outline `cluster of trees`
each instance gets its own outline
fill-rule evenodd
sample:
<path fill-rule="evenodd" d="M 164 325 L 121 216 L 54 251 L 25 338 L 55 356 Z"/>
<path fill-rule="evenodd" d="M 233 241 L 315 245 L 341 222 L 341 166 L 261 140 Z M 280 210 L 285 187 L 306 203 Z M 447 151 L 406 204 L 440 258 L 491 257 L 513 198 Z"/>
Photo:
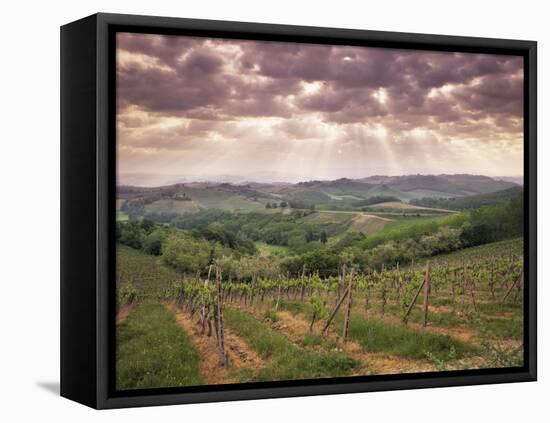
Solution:
<path fill-rule="evenodd" d="M 168 227 L 157 224 L 150 220 L 144 219 L 142 220 L 130 220 L 123 222 L 117 222 L 116 229 L 116 241 L 120 243 L 153 255 L 160 255 L 161 251 L 162 243 L 170 231 Z"/>
<path fill-rule="evenodd" d="M 204 227 L 199 227 L 190 231 L 190 234 L 196 239 L 204 239 L 210 242 L 219 244 L 225 247 L 227 247 L 241 255 L 253 255 L 257 253 L 257 249 L 253 241 L 228 230 L 218 223 L 214 223 Z"/>
<path fill-rule="evenodd" d="M 268 209 L 285 208 L 289 207 L 289 208 L 301 210 L 299 209 L 306 209 L 311 211 L 315 211 L 315 204 L 311 203 L 308 203 L 300 201 L 292 200 L 287 201 L 282 201 L 278 204 L 275 202 L 271 203 L 267 201 L 265 208 Z"/>
<path fill-rule="evenodd" d="M 410 200 L 410 203 L 417 206 L 455 210 L 471 210 L 480 208 L 505 202 L 522 194 L 523 188 L 518 186 L 495 192 L 485 194 L 481 194 L 463 197 L 449 198 L 436 198 L 430 197 Z"/>
<path fill-rule="evenodd" d="M 272 203 L 268 202 L 266 204 L 265 208 L 268 209 L 275 209 L 279 207 L 282 208 L 286 208 L 289 206 L 287 202 L 285 201 L 283 201 L 278 204 L 275 202 Z"/>
<path fill-rule="evenodd" d="M 356 207 L 360 207 L 378 204 L 388 202 L 392 202 L 396 201 L 398 202 L 402 201 L 397 197 L 393 196 L 378 195 L 380 196 L 373 196 L 363 200 L 359 200 L 352 203 L 352 205 Z"/>
<path fill-rule="evenodd" d="M 127 213 L 130 219 L 137 219 L 145 214 L 145 206 L 150 204 L 163 198 L 161 193 L 155 193 L 144 197 L 140 197 L 124 201 L 120 208 L 121 211 Z"/>
<path fill-rule="evenodd" d="M 326 226 L 297 222 L 308 212 L 294 211 L 288 215 L 257 213 L 240 214 L 220 211 L 208 211 L 178 216 L 171 226 L 155 223 L 147 219 L 118 222 L 116 233 L 117 242 L 162 258 L 165 263 L 184 273 L 193 274 L 205 271 L 209 264 L 216 263 L 224 269 L 224 274 L 240 280 L 262 275 L 266 277 L 282 273 L 296 276 L 305 270 L 309 273 L 318 272 L 320 277 L 337 276 L 339 265 L 344 262 L 353 263 L 363 270 L 393 265 L 397 262 L 405 265 L 415 260 L 474 246 L 523 235 L 523 195 L 519 195 L 505 203 L 453 215 L 439 220 L 387 230 L 371 236 L 348 233 L 331 246 L 327 245 L 328 235 Z M 288 253 L 282 257 L 265 257 L 258 254 L 254 241 L 263 241 L 270 244 L 287 246 Z"/>
<path fill-rule="evenodd" d="M 416 259 L 427 257 L 523 235 L 523 195 L 519 195 L 508 202 L 467 212 L 463 212 L 438 221 L 415 225 L 375 235 L 357 241 L 343 250 L 348 255 L 352 257 L 354 262 L 361 266 L 371 266 L 378 267 L 385 263 L 389 264 L 397 262 L 406 264 Z"/>
<path fill-rule="evenodd" d="M 246 213 L 236 213 L 214 210 L 206 210 L 196 213 L 181 214 L 173 220 L 171 224 L 180 229 L 187 230 L 208 227 L 215 223 L 228 232 L 236 234 L 243 238 L 253 241 L 260 241 L 273 245 L 289 247 L 292 252 L 303 252 L 310 248 L 312 243 L 326 243 L 331 233 L 331 227 L 298 221 L 312 212 L 310 211 L 294 210 L 288 214 L 270 214 L 254 212 Z"/>
<path fill-rule="evenodd" d="M 232 256 L 238 259 L 243 256 L 251 256 L 256 254 L 257 250 L 254 242 L 227 230 L 219 225 L 214 224 L 207 227 L 197 228 L 190 231 L 184 232 L 168 226 L 155 223 L 149 220 L 144 219 L 137 221 L 131 221 L 117 222 L 116 233 L 116 240 L 120 243 L 142 251 L 150 255 L 163 256 L 164 260 L 175 268 L 184 272 L 197 271 L 211 263 L 215 259 L 227 255 Z"/>

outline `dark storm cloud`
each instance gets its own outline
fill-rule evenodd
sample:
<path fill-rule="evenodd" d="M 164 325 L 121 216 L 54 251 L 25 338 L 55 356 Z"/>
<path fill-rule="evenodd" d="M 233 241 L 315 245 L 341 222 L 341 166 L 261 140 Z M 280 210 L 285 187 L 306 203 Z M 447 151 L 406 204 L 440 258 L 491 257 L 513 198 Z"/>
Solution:
<path fill-rule="evenodd" d="M 118 138 L 122 160 L 118 161 L 128 171 L 157 172 L 160 162 L 164 170 L 176 174 L 184 170 L 207 176 L 224 169 L 229 173 L 274 171 L 283 176 L 290 167 L 319 178 L 349 176 L 331 164 L 337 156 L 339 163 L 355 163 L 358 175 L 362 175 L 365 164 L 377 164 L 379 173 L 386 165 L 389 172 L 417 172 L 422 169 L 435 172 L 471 172 L 500 174 L 521 172 L 523 117 L 523 60 L 513 56 L 267 42 L 142 34 L 119 34 L 117 38 L 117 70 Z M 246 161 L 246 170 L 240 165 Z"/>
<path fill-rule="evenodd" d="M 139 35 L 121 35 L 118 47 L 119 51 L 148 56 L 154 59 L 157 66 L 146 66 L 137 61 L 119 65 L 119 106 L 135 105 L 152 112 L 183 115 L 190 113 L 199 118 L 254 116 L 272 116 L 289 117 L 297 114 L 316 112 L 322 114 L 325 120 L 338 123 L 357 122 L 376 116 L 393 115 L 418 121 L 418 115 L 438 121 L 449 121 L 464 113 L 486 113 L 520 115 L 522 111 L 522 60 L 514 57 L 466 54 L 424 52 L 369 48 L 241 41 L 207 40 L 198 38 Z M 320 87 L 313 93 L 302 92 L 299 83 L 320 82 Z M 436 96 L 430 95 L 433 89 L 439 89 L 450 84 L 455 88 L 446 95 Z M 385 89 L 386 101 L 380 101 L 375 94 L 380 89 Z"/>
<path fill-rule="evenodd" d="M 174 64 L 171 70 L 157 67 L 144 67 L 137 63 L 130 63 L 119 66 L 117 74 L 118 81 L 118 98 L 120 106 L 131 105 L 137 105 L 153 112 L 185 111 L 214 104 L 221 99 L 225 98 L 228 88 L 224 76 L 219 74 L 221 59 L 205 52 L 191 51 L 184 59 Z"/>
<path fill-rule="evenodd" d="M 117 49 L 120 51 L 127 51 L 133 53 L 146 55 L 157 59 L 159 63 L 163 63 L 174 66 L 181 55 L 190 48 L 195 48 L 199 46 L 203 40 L 194 38 L 182 37 L 171 37 L 156 35 L 144 34 L 124 33 L 117 36 Z"/>

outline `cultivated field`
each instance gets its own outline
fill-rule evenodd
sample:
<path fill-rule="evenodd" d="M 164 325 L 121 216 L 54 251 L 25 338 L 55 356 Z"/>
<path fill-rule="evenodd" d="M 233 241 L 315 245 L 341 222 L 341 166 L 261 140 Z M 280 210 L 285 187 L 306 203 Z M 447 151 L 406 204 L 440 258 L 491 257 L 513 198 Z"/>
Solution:
<path fill-rule="evenodd" d="M 358 273 L 350 266 L 341 265 L 338 276 L 323 278 L 305 271 L 297 277 L 278 276 L 270 279 L 257 275 L 249 282 L 232 279 L 221 264 L 210 265 L 208 273 L 192 277 L 182 275 L 163 263 L 161 259 L 125 246 L 119 246 L 117 281 L 119 296 L 117 383 L 119 389 L 327 377 L 519 366 L 523 361 L 522 239 L 514 239 L 472 248 L 422 261 L 405 267 L 394 266 L 366 273 Z"/>

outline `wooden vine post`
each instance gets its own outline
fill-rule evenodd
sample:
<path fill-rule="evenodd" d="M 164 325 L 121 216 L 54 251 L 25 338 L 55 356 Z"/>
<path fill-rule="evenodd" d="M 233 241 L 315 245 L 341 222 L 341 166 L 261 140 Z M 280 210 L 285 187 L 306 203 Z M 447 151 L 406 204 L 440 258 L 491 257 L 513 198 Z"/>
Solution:
<path fill-rule="evenodd" d="M 396 304 L 400 304 L 401 294 L 401 282 L 402 284 L 401 277 L 399 267 L 399 262 L 397 262 L 396 265 L 396 275 L 395 279 L 396 293 Z"/>
<path fill-rule="evenodd" d="M 217 290 L 216 301 L 216 314 L 215 318 L 217 334 L 218 347 L 220 358 L 220 363 L 223 367 L 227 365 L 227 356 L 225 352 L 224 327 L 223 319 L 222 298 L 223 293 L 222 290 L 222 285 L 221 281 L 222 277 L 221 272 L 217 267 L 216 269 L 216 286 Z"/>
<path fill-rule="evenodd" d="M 415 294 L 404 315 L 401 321 L 405 324 L 407 324 L 409 315 L 417 300 L 420 293 L 425 286 L 426 284 L 426 278 L 424 278 L 422 282 L 415 293 Z"/>
<path fill-rule="evenodd" d="M 464 286 L 464 290 L 466 290 L 466 287 L 469 287 L 470 291 L 471 298 L 474 309 L 477 313 L 478 310 L 475 293 L 475 286 L 474 282 L 469 279 L 468 274 L 466 263 L 465 265 L 463 260 Z"/>
<path fill-rule="evenodd" d="M 336 302 L 335 306 L 331 312 L 323 328 L 322 333 L 323 336 L 326 336 L 331 323 L 337 313 L 348 293 L 348 288 L 346 288 L 342 294 Z M 345 273 L 345 266 L 343 270 Z"/>
<path fill-rule="evenodd" d="M 502 302 L 506 301 L 506 300 L 511 293 L 513 289 L 518 283 L 522 286 L 524 283 L 524 267 L 522 263 L 522 265 L 521 272 L 518 278 L 514 278 L 511 283 L 502 299 Z"/>
<path fill-rule="evenodd" d="M 430 263 L 428 260 L 427 264 L 424 281 L 423 286 L 424 284 L 423 301 L 423 326 L 425 327 L 427 326 L 428 316 L 429 297 L 430 289 Z"/>
<path fill-rule="evenodd" d="M 206 303 L 205 299 L 203 297 L 202 302 L 200 318 L 201 330 L 201 335 L 203 335 L 205 331 L 206 319 L 207 316 Z M 209 281 L 211 274 L 212 269 L 212 265 L 210 265 L 209 268 L 207 277 L 205 281 L 204 280 L 204 285 L 205 289 L 208 287 Z"/>
<path fill-rule="evenodd" d="M 306 267 L 304 263 L 301 275 L 301 279 L 300 284 L 301 285 L 300 290 L 300 301 L 304 301 L 305 283 L 304 284 L 305 273 Z"/>
<path fill-rule="evenodd" d="M 352 267 L 349 277 L 349 282 L 347 288 L 347 303 L 345 316 L 344 320 L 343 331 L 343 338 L 344 342 L 347 341 L 349 328 L 349 323 L 351 312 L 353 298 L 352 294 L 353 290 L 354 269 Z"/>
<path fill-rule="evenodd" d="M 335 305 L 338 304 L 339 299 L 342 298 L 342 288 L 343 284 L 342 279 L 342 274 L 339 270 L 338 275 L 338 285 L 337 294 L 336 298 Z"/>
<path fill-rule="evenodd" d="M 325 324 L 322 331 L 323 336 L 326 336 L 331 323 L 342 304 L 344 300 L 347 296 L 347 288 L 346 288 L 343 293 L 343 294 L 338 301 L 336 305 L 329 316 L 329 317 L 325 323 Z"/>
<path fill-rule="evenodd" d="M 277 297 L 275 307 L 275 311 L 279 310 L 278 309 L 281 297 L 281 277 L 279 276 L 278 282 L 277 293 Z"/>
<path fill-rule="evenodd" d="M 251 287 L 250 285 L 250 290 L 248 298 L 248 303 L 251 307 L 252 306 L 254 298 L 254 293 L 256 285 L 256 281 L 257 277 L 256 271 L 254 271 L 252 278 Z M 246 305 L 246 300 L 245 303 Z"/>

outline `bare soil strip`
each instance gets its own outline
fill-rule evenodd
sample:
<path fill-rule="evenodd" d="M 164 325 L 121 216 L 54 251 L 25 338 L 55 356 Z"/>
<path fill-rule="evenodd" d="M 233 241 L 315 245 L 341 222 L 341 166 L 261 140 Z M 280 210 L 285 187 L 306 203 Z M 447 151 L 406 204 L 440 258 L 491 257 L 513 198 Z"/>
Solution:
<path fill-rule="evenodd" d="M 327 339 L 331 341 L 336 341 L 334 351 L 343 351 L 350 357 L 359 361 L 363 364 L 353 375 L 370 375 L 409 373 L 435 371 L 434 366 L 426 361 L 422 360 L 417 360 L 394 356 L 384 353 L 367 352 L 358 342 L 349 340 L 345 344 L 338 340 L 333 331 L 329 331 Z M 264 308 L 258 305 L 252 307 L 233 304 L 231 305 L 251 314 L 260 321 L 270 325 L 273 329 L 279 332 L 294 344 L 302 348 L 301 343 L 305 335 L 309 334 L 309 324 L 306 320 L 287 311 L 283 310 L 277 312 L 278 321 L 273 323 L 266 323 L 269 321 L 263 317 Z M 315 323 L 312 334 L 319 334 L 321 325 L 325 322 L 321 321 Z M 305 348 L 315 350 L 323 347 L 317 346 Z"/>
<path fill-rule="evenodd" d="M 119 307 L 116 317 L 116 323 L 118 324 L 124 321 L 128 316 L 134 309 L 136 306 L 135 302 L 134 304 L 131 304 Z"/>
<path fill-rule="evenodd" d="M 430 319 L 428 315 L 428 323 L 426 327 L 423 327 L 422 324 L 408 321 L 407 327 L 417 331 L 426 331 L 435 334 L 450 336 L 458 340 L 475 346 L 479 346 L 479 342 L 477 338 L 477 331 L 473 328 L 463 325 L 457 325 L 449 328 L 437 326 L 430 322 Z M 371 310 L 365 311 L 363 307 L 362 310 L 359 306 L 355 312 L 356 312 L 366 318 L 376 319 L 392 323 L 398 325 L 402 324 L 401 319 L 393 314 L 387 313 L 383 316 L 375 311 Z M 436 311 L 430 309 L 431 312 Z"/>
<path fill-rule="evenodd" d="M 342 350 L 348 355 L 364 364 L 363 368 L 359 368 L 355 375 L 380 374 L 390 374 L 434 371 L 433 366 L 425 361 L 402 358 L 383 353 L 366 352 L 358 342 L 349 340 L 346 343 L 338 342 L 338 349 Z M 280 311 L 276 313 L 280 320 L 276 324 L 285 335 L 301 340 L 304 334 L 308 334 L 310 324 L 303 319 L 287 311 Z M 329 332 L 327 339 L 335 342 L 337 339 L 334 333 Z M 317 322 L 314 326 L 313 333 L 319 333 L 319 327 L 322 322 Z"/>
<path fill-rule="evenodd" d="M 221 384 L 238 382 L 229 375 L 230 368 L 243 369 L 250 369 L 253 373 L 257 373 L 266 363 L 254 350 L 247 345 L 245 341 L 227 329 L 224 330 L 226 349 L 229 360 L 229 367 L 221 367 L 215 335 L 209 337 L 205 335 L 200 335 L 200 329 L 186 312 L 178 310 L 173 304 L 167 306 L 175 315 L 176 320 L 190 337 L 195 347 L 198 351 L 201 357 L 200 372 L 206 384 Z"/>

